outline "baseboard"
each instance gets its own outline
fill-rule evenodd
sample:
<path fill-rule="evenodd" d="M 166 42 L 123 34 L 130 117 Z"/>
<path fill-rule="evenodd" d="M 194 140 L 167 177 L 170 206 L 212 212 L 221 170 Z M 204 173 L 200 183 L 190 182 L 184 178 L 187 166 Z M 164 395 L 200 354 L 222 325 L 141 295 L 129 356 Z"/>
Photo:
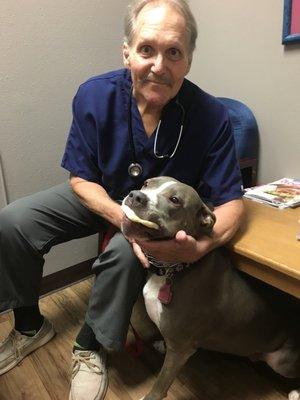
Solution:
<path fill-rule="evenodd" d="M 92 274 L 91 269 L 93 262 L 96 258 L 93 258 L 72 266 L 64 269 L 60 271 L 48 275 L 42 278 L 42 282 L 41 286 L 40 295 L 43 296 L 51 292 L 56 291 L 67 286 L 69 286 L 74 283 L 82 280 L 86 278 Z"/>

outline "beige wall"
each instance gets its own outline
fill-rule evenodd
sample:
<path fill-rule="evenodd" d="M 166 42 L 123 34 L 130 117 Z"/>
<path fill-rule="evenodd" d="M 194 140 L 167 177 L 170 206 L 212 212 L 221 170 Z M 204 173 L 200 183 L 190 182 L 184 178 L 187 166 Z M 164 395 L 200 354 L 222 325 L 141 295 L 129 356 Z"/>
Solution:
<path fill-rule="evenodd" d="M 122 22 L 127 0 L 112 1 L 94 0 L 0 0 L 0 115 L 1 125 L 0 148 L 10 201 L 27 194 L 64 180 L 66 176 L 60 166 L 60 162 L 71 120 L 71 102 L 79 84 L 88 77 L 121 66 Z"/>
<path fill-rule="evenodd" d="M 300 45 L 283 47 L 281 43 L 283 7 L 283 0 L 189 0 L 199 26 L 199 39 L 190 78 L 200 85 L 205 90 L 217 96 L 231 97 L 242 101 L 250 107 L 256 116 L 260 132 L 260 155 L 259 178 L 261 182 L 273 180 L 283 176 L 300 177 Z"/>
<path fill-rule="evenodd" d="M 66 180 L 68 174 L 59 166 L 71 120 L 71 102 L 79 83 L 92 76 L 121 66 L 121 48 L 123 33 L 122 21 L 128 0 L 0 0 L 0 154 L 2 161 L 9 202 L 25 195 L 30 194 Z M 45 274 L 72 265 L 95 255 L 97 251 L 97 237 L 86 239 L 55 247 L 47 257 Z M 0 184 L 0 207 L 3 203 L 3 188 Z"/>

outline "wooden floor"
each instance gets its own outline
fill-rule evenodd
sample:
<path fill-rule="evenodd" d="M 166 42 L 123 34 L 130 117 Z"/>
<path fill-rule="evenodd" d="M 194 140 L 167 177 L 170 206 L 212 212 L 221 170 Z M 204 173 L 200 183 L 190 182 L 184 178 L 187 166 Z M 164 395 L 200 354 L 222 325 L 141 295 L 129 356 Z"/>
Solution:
<path fill-rule="evenodd" d="M 17 367 L 0 377 L 0 400 L 68 400 L 71 351 L 72 343 L 83 320 L 88 300 L 91 283 L 89 279 L 41 299 L 41 310 L 55 325 L 57 332 L 56 336 L 52 341 L 29 356 Z M 266 367 L 259 363 L 254 364 L 244 359 L 200 350 L 197 354 L 190 359 L 186 366 L 173 384 L 169 392 L 168 400 L 271 400 L 282 400 L 287 398 L 288 391 L 299 386 L 299 382 L 286 380 L 276 375 Z M 149 390 L 162 363 L 162 356 L 154 351 L 150 345 L 145 345 L 144 352 L 140 358 L 134 358 L 127 352 L 111 355 L 110 359 L 109 374 L 110 382 L 106 400 L 138 400 Z M 10 314 L 0 315 L 0 340 L 10 331 Z"/>

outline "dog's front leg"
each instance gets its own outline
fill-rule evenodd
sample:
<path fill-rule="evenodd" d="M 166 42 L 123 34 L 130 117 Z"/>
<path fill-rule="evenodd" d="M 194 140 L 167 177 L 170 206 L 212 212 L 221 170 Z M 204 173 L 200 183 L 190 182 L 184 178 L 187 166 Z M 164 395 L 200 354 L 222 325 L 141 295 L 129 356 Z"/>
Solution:
<path fill-rule="evenodd" d="M 191 355 L 195 353 L 196 349 L 189 349 L 186 351 L 178 353 L 171 350 L 167 347 L 166 355 L 164 361 L 162 368 L 151 390 L 142 400 L 160 400 L 164 399 L 167 395 L 168 390 L 179 371 L 184 365 Z"/>

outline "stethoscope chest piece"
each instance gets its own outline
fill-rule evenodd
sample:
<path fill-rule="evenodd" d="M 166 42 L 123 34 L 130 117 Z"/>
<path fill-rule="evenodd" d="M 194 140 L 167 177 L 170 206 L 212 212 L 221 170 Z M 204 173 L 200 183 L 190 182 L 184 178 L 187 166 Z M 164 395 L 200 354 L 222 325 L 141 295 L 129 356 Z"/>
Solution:
<path fill-rule="evenodd" d="M 142 172 L 142 166 L 138 163 L 134 162 L 130 164 L 128 168 L 128 172 L 131 177 L 137 177 L 141 176 Z"/>

